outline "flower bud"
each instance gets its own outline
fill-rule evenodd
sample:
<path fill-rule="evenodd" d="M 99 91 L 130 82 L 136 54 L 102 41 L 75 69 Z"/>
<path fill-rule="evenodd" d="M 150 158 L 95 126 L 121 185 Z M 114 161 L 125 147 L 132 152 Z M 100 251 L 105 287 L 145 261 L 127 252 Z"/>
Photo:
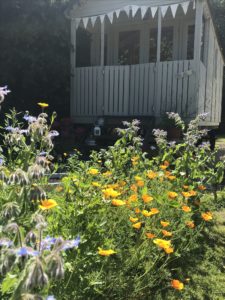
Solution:
<path fill-rule="evenodd" d="M 41 289 L 48 284 L 48 277 L 46 273 L 44 272 L 44 268 L 42 263 L 39 258 L 36 257 L 33 261 L 29 266 L 27 272 L 27 277 L 24 284 L 24 288 L 27 290 L 31 290 L 36 288 L 40 288 Z"/>
<path fill-rule="evenodd" d="M 20 212 L 20 208 L 18 204 L 15 202 L 11 202 L 4 204 L 2 210 L 2 214 L 3 218 L 7 219 L 11 219 L 11 218 L 19 216 Z"/>
<path fill-rule="evenodd" d="M 64 275 L 63 261 L 61 257 L 56 253 L 54 253 L 50 255 L 46 258 L 47 270 L 47 272 L 50 278 L 53 279 L 62 279 Z"/>
<path fill-rule="evenodd" d="M 28 233 L 25 238 L 25 240 L 26 244 L 30 244 L 31 245 L 36 243 L 37 238 L 36 234 L 32 231 L 28 232 Z"/>
<path fill-rule="evenodd" d="M 16 184 L 25 185 L 29 184 L 29 182 L 26 172 L 22 171 L 24 170 L 19 169 L 18 168 L 15 172 L 10 175 L 9 179 L 9 183 L 12 184 Z"/>
<path fill-rule="evenodd" d="M 44 168 L 37 164 L 35 164 L 31 166 L 28 169 L 28 174 L 29 178 L 34 179 L 39 179 L 44 176 L 45 172 Z"/>

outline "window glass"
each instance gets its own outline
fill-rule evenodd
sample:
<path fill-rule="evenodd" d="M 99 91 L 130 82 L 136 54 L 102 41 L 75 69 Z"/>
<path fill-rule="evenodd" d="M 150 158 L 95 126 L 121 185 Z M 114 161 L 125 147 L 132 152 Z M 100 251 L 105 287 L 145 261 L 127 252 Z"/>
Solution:
<path fill-rule="evenodd" d="M 124 65 L 139 64 L 140 43 L 140 31 L 127 31 L 123 32 L 119 32 L 119 49 L 118 62 L 120 65 Z"/>
<path fill-rule="evenodd" d="M 173 33 L 173 28 L 172 26 L 170 27 L 164 27 L 162 28 L 161 39 L 161 61 L 168 61 L 173 60 L 173 37 L 174 31 Z"/>
<path fill-rule="evenodd" d="M 168 61 L 173 60 L 173 28 L 172 26 L 170 27 L 164 27 L 162 28 L 161 37 L 161 56 L 160 60 L 163 61 Z M 150 30 L 150 38 L 149 57 L 149 62 L 156 62 L 157 60 L 157 41 L 158 29 L 156 28 L 154 28 Z"/>
<path fill-rule="evenodd" d="M 91 43 L 92 37 L 91 33 L 86 30 L 82 29 L 84 28 L 79 27 L 77 31 L 77 47 L 76 66 L 79 67 L 86 67 L 91 65 Z"/>
<path fill-rule="evenodd" d="M 194 58 L 194 41 L 195 29 L 195 25 L 190 25 L 189 27 L 188 25 L 188 30 L 187 47 L 187 59 L 189 60 Z"/>
<path fill-rule="evenodd" d="M 150 41 L 149 46 L 150 44 L 149 53 L 149 60 L 150 64 L 152 62 L 156 62 L 157 60 L 157 33 L 158 35 L 157 30 L 157 28 L 152 28 L 150 31 Z"/>

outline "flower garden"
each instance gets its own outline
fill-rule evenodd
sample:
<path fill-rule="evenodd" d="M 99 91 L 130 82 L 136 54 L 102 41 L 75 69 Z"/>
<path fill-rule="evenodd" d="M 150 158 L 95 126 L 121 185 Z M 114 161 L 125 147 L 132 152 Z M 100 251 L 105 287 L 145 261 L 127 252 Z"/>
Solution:
<path fill-rule="evenodd" d="M 142 152 L 142 140 L 139 134 L 139 123 L 136 119 L 132 123 L 125 122 L 118 132 L 119 137 L 114 146 L 92 153 L 89 161 L 81 161 L 79 151 L 68 157 L 65 167 L 68 175 L 55 185 L 49 183 L 49 178 L 57 171 L 58 165 L 53 156 L 54 150 L 54 141 L 59 133 L 51 129 L 56 115 L 48 116 L 46 112 L 48 104 L 40 102 L 41 112 L 36 118 L 28 113 L 22 114 L 13 110 L 5 116 L 5 125 L 1 128 L 2 140 L 0 151 L 0 184 L 1 188 L 0 203 L 1 210 L 0 239 L 0 285 L 0 299 L 11 299 L 41 300 L 104 299 L 224 299 L 223 259 L 222 250 L 213 250 L 215 240 L 219 240 L 214 227 L 215 217 L 224 206 L 223 193 L 217 193 L 218 185 L 223 181 L 224 161 L 217 158 L 217 150 L 211 151 L 208 143 L 198 143 L 207 134 L 206 130 L 199 129 L 198 123 L 206 116 L 202 114 L 186 125 L 176 113 L 169 113 L 168 117 L 183 131 L 183 139 L 179 143 L 168 141 L 166 132 L 162 130 L 153 130 L 157 148 L 157 155 L 150 155 Z M 202 277 L 207 277 L 213 255 L 217 258 L 217 264 L 221 267 L 221 271 L 210 270 L 216 274 L 204 293 L 206 283 Z M 8 92 L 6 88 L 0 88 L 2 101 Z M 201 264 L 205 252 L 209 255 L 206 265 Z M 225 240 L 224 231 L 220 241 L 224 247 Z M 196 285 L 197 280 L 203 282 L 203 286 Z M 221 224 L 223 224 L 223 216 L 219 215 Z"/>

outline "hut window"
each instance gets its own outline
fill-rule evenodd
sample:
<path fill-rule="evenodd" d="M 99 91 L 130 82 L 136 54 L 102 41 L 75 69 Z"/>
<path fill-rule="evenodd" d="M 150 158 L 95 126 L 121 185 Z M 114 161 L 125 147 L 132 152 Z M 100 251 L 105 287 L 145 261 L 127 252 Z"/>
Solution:
<path fill-rule="evenodd" d="M 82 29 L 80 26 L 77 31 L 77 54 L 76 63 L 77 67 L 86 67 L 91 65 L 91 47 L 92 37 L 91 33 L 86 30 Z"/>
<path fill-rule="evenodd" d="M 195 29 L 195 25 L 190 25 L 189 27 L 188 25 L 188 29 L 187 46 L 187 59 L 189 59 L 189 60 L 194 58 L 194 41 Z"/>
<path fill-rule="evenodd" d="M 120 65 L 124 65 L 139 64 L 140 43 L 140 31 L 127 31 L 123 32 L 119 32 L 119 49 L 118 62 Z"/>
<path fill-rule="evenodd" d="M 150 41 L 149 45 L 150 43 L 149 54 L 149 60 L 150 64 L 152 62 L 156 62 L 157 58 L 157 28 L 154 28 L 150 30 Z"/>
<path fill-rule="evenodd" d="M 173 59 L 173 28 L 172 26 L 170 27 L 164 27 L 162 28 L 161 41 L 161 61 L 169 61 Z"/>

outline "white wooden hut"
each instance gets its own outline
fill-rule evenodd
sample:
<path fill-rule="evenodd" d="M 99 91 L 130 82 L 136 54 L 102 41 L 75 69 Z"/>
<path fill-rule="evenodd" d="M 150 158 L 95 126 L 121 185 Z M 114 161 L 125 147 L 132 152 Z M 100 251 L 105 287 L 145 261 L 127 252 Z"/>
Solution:
<path fill-rule="evenodd" d="M 193 118 L 200 113 L 208 112 L 209 115 L 204 125 L 209 126 L 218 126 L 221 118 L 222 89 L 224 60 L 219 45 L 208 3 L 206 0 L 187 1 L 179 0 L 87 0 L 75 6 L 70 13 L 71 23 L 71 116 L 75 123 L 93 123 L 99 117 L 115 116 L 123 118 L 130 117 L 152 117 L 159 119 L 167 112 L 177 112 L 187 119 Z M 77 38 L 79 29 L 81 34 L 86 32 L 90 37 L 89 47 L 82 52 L 84 64 L 77 66 L 82 57 L 77 58 Z"/>

